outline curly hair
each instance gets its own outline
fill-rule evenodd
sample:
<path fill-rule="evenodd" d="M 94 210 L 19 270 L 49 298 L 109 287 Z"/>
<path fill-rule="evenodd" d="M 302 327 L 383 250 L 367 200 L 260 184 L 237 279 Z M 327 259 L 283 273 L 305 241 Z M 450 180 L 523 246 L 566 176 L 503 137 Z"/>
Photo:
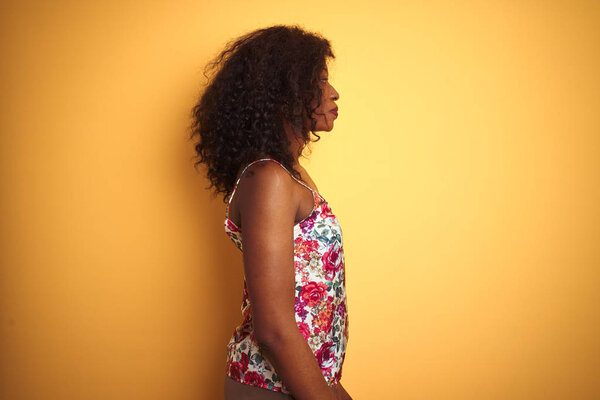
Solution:
<path fill-rule="evenodd" d="M 335 58 L 329 41 L 319 34 L 307 31 L 297 26 L 278 25 L 256 30 L 231 41 L 205 68 L 204 75 L 208 80 L 204 91 L 192 111 L 191 139 L 198 135 L 195 149 L 197 160 L 193 165 L 205 164 L 207 178 L 211 181 L 207 189 L 215 188 L 214 194 L 223 193 L 224 203 L 232 193 L 239 168 L 259 157 L 267 156 L 279 160 L 296 178 L 301 179 L 300 173 L 293 168 L 294 158 L 289 149 L 290 143 L 285 132 L 282 118 L 291 125 L 299 135 L 298 140 L 305 145 L 312 141 L 317 142 L 321 137 L 315 133 L 316 120 L 312 115 L 320 105 L 322 92 L 319 86 L 319 78 L 329 59 Z M 216 71 L 210 79 L 207 73 Z M 315 136 L 315 140 L 311 140 L 311 133 Z"/>

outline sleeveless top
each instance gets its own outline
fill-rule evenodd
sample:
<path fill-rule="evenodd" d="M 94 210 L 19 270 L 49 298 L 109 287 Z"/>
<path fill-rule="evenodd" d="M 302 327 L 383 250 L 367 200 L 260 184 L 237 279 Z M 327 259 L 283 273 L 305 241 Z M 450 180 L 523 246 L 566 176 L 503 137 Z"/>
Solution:
<path fill-rule="evenodd" d="M 336 216 L 332 212 L 326 200 L 317 192 L 296 178 L 279 161 L 269 158 L 254 160 L 244 168 L 239 177 L 230 196 L 226 211 L 225 228 L 226 233 L 237 247 L 242 251 L 242 229 L 238 227 L 228 218 L 229 206 L 238 184 L 246 169 L 252 164 L 267 160 L 274 161 L 287 171 L 293 179 L 309 189 L 313 193 L 314 205 L 312 212 L 304 219 L 294 225 L 295 317 L 298 328 L 314 355 L 329 386 L 335 385 L 341 378 L 348 337 L 348 323 L 345 282 L 345 264 L 343 248 L 342 232 Z M 251 306 L 245 276 L 241 309 L 243 320 L 241 324 L 235 328 L 227 346 L 226 374 L 231 378 L 242 383 L 283 393 L 290 394 L 270 362 L 263 356 L 254 336 Z"/>

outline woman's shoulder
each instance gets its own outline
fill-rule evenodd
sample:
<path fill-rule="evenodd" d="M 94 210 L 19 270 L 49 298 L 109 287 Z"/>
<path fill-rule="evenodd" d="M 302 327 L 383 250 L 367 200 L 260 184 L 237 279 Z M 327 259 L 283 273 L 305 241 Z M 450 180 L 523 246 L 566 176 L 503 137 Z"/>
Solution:
<path fill-rule="evenodd" d="M 290 172 L 278 161 L 272 158 L 261 158 L 263 159 L 258 159 L 248 164 L 244 169 L 243 175 L 240 179 L 240 184 L 244 179 L 248 180 L 253 179 L 255 182 L 268 185 L 290 185 L 291 187 L 292 182 L 290 179 Z"/>
<path fill-rule="evenodd" d="M 261 159 L 253 162 L 245 168 L 239 180 L 237 191 L 241 197 L 266 198 L 267 201 L 279 199 L 291 196 L 295 188 L 293 179 L 285 167 L 277 161 L 273 159 Z"/>

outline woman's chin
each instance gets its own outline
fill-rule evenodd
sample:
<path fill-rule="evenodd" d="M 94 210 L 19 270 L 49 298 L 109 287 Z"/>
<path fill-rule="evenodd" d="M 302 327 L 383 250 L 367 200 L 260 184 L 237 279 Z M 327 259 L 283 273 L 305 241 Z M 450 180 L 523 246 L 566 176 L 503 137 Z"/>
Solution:
<path fill-rule="evenodd" d="M 321 132 L 329 132 L 333 130 L 334 126 L 333 120 L 331 123 L 325 126 L 320 127 L 316 127 L 318 128 L 314 131 Z"/>

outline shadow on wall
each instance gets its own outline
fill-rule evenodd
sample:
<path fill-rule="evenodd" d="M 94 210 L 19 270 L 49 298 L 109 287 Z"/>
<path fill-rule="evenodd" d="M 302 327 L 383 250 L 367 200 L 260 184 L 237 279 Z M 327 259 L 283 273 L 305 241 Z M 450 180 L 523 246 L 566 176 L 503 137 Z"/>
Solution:
<path fill-rule="evenodd" d="M 241 309 L 243 290 L 243 266 L 242 253 L 224 231 L 225 207 L 222 194 L 213 197 L 212 191 L 205 189 L 209 183 L 204 176 L 204 167 L 198 166 L 199 179 L 194 182 L 199 183 L 199 195 L 189 197 L 195 201 L 191 209 L 197 223 L 195 229 L 202 242 L 198 248 L 197 259 L 202 260 L 190 274 L 197 277 L 195 281 L 200 283 L 197 295 L 193 299 L 192 309 L 198 311 L 193 313 L 196 321 L 196 332 L 193 336 L 192 353 L 198 355 L 198 359 L 192 361 L 196 366 L 193 381 L 195 398 L 222 399 L 226 364 L 227 344 L 235 328 L 242 320 Z"/>

